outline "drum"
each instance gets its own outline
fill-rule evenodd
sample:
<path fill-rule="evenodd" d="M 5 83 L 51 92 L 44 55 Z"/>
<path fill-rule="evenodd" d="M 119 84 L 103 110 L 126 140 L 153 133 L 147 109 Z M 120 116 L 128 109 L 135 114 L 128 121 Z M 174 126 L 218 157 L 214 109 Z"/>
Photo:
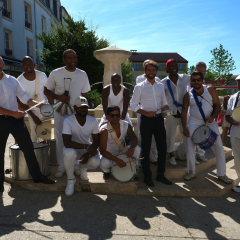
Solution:
<path fill-rule="evenodd" d="M 49 118 L 51 119 L 42 120 L 42 124 L 38 125 L 37 124 L 36 131 L 37 135 L 41 138 L 46 139 L 44 140 L 49 140 L 56 139 L 55 135 L 54 124 L 54 120 L 53 118 Z"/>
<path fill-rule="evenodd" d="M 23 153 L 17 144 L 10 146 L 11 156 L 11 160 L 12 178 L 13 178 L 17 180 L 29 180 L 33 179 L 29 172 L 25 158 Z M 38 162 L 40 167 L 41 173 L 46 176 L 50 175 L 49 157 L 48 152 L 49 145 L 48 144 L 38 143 L 33 143 L 34 147 L 34 151 Z"/>
<path fill-rule="evenodd" d="M 173 115 L 174 111 L 170 109 L 171 110 L 166 110 L 161 113 L 164 118 L 167 116 Z"/>
<path fill-rule="evenodd" d="M 204 134 L 205 125 L 203 125 L 199 127 L 194 131 L 192 138 L 193 143 L 198 144 L 200 148 L 205 149 L 206 149 L 212 146 L 216 140 L 217 138 L 217 134 L 207 126 L 205 131 L 207 131 Z"/>
<path fill-rule="evenodd" d="M 174 146 L 176 157 L 178 160 L 185 161 L 186 159 L 186 153 L 183 143 L 178 143 L 180 142 L 176 143 L 175 142 Z"/>
<path fill-rule="evenodd" d="M 125 162 L 128 162 L 125 167 L 121 168 L 118 166 L 112 166 L 111 172 L 114 178 L 119 181 L 122 182 L 127 182 L 134 178 L 137 174 L 139 169 L 138 170 L 138 166 L 137 161 L 131 163 L 132 167 L 132 170 L 129 161 L 129 160 L 125 154 L 117 156 L 117 157 Z"/>
<path fill-rule="evenodd" d="M 240 123 L 240 107 L 236 107 L 232 112 L 231 118 L 232 117 L 234 121 Z"/>
<path fill-rule="evenodd" d="M 45 117 L 49 117 L 53 115 L 54 111 L 53 107 L 49 104 L 44 104 L 46 105 L 42 105 L 40 109 L 41 114 Z"/>

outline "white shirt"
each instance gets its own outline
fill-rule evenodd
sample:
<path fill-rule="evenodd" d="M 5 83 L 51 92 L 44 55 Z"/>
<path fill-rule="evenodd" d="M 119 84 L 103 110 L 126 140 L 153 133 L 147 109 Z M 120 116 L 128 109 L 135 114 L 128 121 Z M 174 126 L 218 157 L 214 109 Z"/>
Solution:
<path fill-rule="evenodd" d="M 237 98 L 237 96 L 239 92 L 236 93 L 230 97 L 229 101 L 228 102 L 227 110 L 226 111 L 226 115 L 230 115 L 230 117 L 234 108 L 235 103 Z M 240 138 L 240 125 L 237 126 L 233 125 L 232 126 L 230 132 L 230 136 L 233 137 Z M 240 94 L 239 97 L 238 102 L 236 107 L 240 107 Z"/>
<path fill-rule="evenodd" d="M 143 75 L 139 75 L 136 79 L 136 84 L 138 84 L 144 81 L 145 80 L 146 80 L 145 74 L 141 74 Z M 155 81 L 161 82 L 159 81 L 161 80 L 157 77 L 155 77 Z"/>
<path fill-rule="evenodd" d="M 37 96 L 35 94 L 36 92 L 36 80 L 30 81 L 26 79 L 22 73 L 17 79 L 20 83 L 23 88 L 28 95 L 33 99 Z M 46 100 L 47 102 L 47 97 L 45 96 L 43 92 L 44 92 L 44 87 L 47 81 L 47 77 L 46 74 L 40 71 L 37 71 L 37 73 L 39 77 L 39 99 L 35 99 L 38 101 Z"/>
<path fill-rule="evenodd" d="M 91 144 L 90 138 L 92 134 L 98 134 L 99 132 L 98 122 L 97 119 L 88 115 L 86 117 L 86 121 L 84 125 L 85 126 L 81 126 L 77 120 L 75 114 L 73 114 L 65 119 L 63 123 L 63 127 L 62 134 L 72 135 L 72 136 L 71 140 L 81 144 Z"/>
<path fill-rule="evenodd" d="M 141 83 L 135 86 L 133 94 L 130 105 L 131 109 L 136 112 L 140 109 L 144 109 L 143 110 L 148 112 L 157 110 L 167 103 L 165 95 L 164 87 L 162 83 L 158 82 L 155 81 L 153 85 L 146 79 Z M 160 114 L 161 110 L 157 112 Z M 140 102 L 140 106 L 138 105 Z"/>
<path fill-rule="evenodd" d="M 65 69 L 65 67 L 61 67 L 52 71 L 47 81 L 46 85 L 47 89 L 51 90 L 55 89 L 55 94 L 60 95 L 62 95 L 64 92 L 69 90 L 70 102 L 70 103 L 73 107 L 75 99 L 78 97 L 83 93 L 90 91 L 90 86 L 89 82 L 88 77 L 85 71 L 78 69 L 77 68 L 74 72 L 70 72 Z M 66 79 L 64 83 L 64 78 L 72 78 L 72 82 L 67 79 Z M 65 87 L 64 85 L 65 82 Z"/>
<path fill-rule="evenodd" d="M 13 111 L 17 111 L 18 109 L 17 96 L 24 104 L 28 104 L 27 103 L 30 98 L 24 90 L 20 84 L 17 80 L 17 79 L 11 76 L 4 73 L 3 72 L 3 77 L 0 81 L 0 107 L 1 107 L 5 109 Z"/>

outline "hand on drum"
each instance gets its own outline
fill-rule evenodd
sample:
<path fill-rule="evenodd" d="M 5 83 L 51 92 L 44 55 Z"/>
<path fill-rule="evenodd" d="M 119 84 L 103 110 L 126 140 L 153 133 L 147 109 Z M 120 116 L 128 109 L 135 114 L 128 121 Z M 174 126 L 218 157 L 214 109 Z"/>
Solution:
<path fill-rule="evenodd" d="M 14 112 L 13 113 L 13 117 L 17 119 L 24 117 L 25 114 L 27 114 L 23 111 L 18 110 Z"/>
<path fill-rule="evenodd" d="M 183 129 L 183 133 L 186 137 L 190 137 L 190 133 L 188 129 L 189 128 L 185 128 Z"/>
<path fill-rule="evenodd" d="M 118 158 L 115 160 L 115 161 L 117 165 L 121 168 L 125 167 L 126 165 L 126 163 L 122 160 Z"/>
<path fill-rule="evenodd" d="M 43 105 L 46 105 L 46 103 L 42 103 L 37 106 L 36 107 L 40 109 Z"/>
<path fill-rule="evenodd" d="M 89 153 L 88 152 L 84 154 L 83 154 L 80 159 L 81 160 L 80 163 L 82 164 L 86 164 L 88 161 L 89 157 Z"/>
<path fill-rule="evenodd" d="M 124 154 L 129 158 L 131 158 L 133 156 L 134 152 L 134 148 L 130 147 L 126 153 Z"/>
<path fill-rule="evenodd" d="M 88 146 L 87 150 L 90 156 L 96 156 L 94 155 L 98 154 L 98 150 L 91 145 L 89 145 L 89 148 Z"/>
<path fill-rule="evenodd" d="M 212 117 L 208 117 L 206 120 L 206 122 L 211 123 L 214 121 L 214 117 L 210 116 Z"/>
<path fill-rule="evenodd" d="M 59 96 L 59 100 L 64 103 L 69 103 L 70 99 L 70 96 L 65 96 L 67 95 L 63 94 Z"/>
<path fill-rule="evenodd" d="M 234 121 L 233 119 L 232 125 L 239 126 L 239 123 Z"/>

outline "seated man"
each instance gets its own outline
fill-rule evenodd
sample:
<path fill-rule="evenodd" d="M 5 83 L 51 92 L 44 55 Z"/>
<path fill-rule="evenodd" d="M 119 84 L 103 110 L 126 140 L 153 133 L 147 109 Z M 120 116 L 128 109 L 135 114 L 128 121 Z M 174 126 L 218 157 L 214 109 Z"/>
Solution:
<path fill-rule="evenodd" d="M 124 120 L 120 120 L 121 116 L 120 114 L 120 110 L 118 106 L 109 106 L 106 111 L 106 115 L 108 122 L 101 126 L 100 131 L 100 152 L 102 156 L 100 163 L 100 167 L 104 172 L 103 177 L 106 181 L 110 176 L 110 170 L 112 166 L 113 162 L 114 162 L 121 168 L 125 167 L 127 164 L 116 156 L 126 153 L 126 149 L 124 146 L 124 141 L 127 134 L 130 140 L 131 140 L 131 144 L 128 148 L 127 157 L 132 158 L 130 157 L 139 158 L 141 149 L 137 146 L 138 142 L 137 138 L 130 124 Z M 115 141 L 111 132 L 112 128 L 119 141 Z"/>
<path fill-rule="evenodd" d="M 86 98 L 79 96 L 74 103 L 74 109 L 77 113 L 70 116 L 64 120 L 62 133 L 64 145 L 63 152 L 64 160 L 64 164 L 66 171 L 68 180 L 67 181 L 67 186 L 65 192 L 67 196 L 71 196 L 74 192 L 74 185 L 76 182 L 74 175 L 74 170 L 76 175 L 80 175 L 81 180 L 88 180 L 87 169 L 94 169 L 98 167 L 100 162 L 100 157 L 97 149 L 99 145 L 99 134 L 98 121 L 94 117 L 88 116 L 88 103 Z M 75 163 L 77 159 L 78 161 L 80 158 L 79 165 Z M 92 137 L 93 143 L 90 142 L 90 137 Z"/>

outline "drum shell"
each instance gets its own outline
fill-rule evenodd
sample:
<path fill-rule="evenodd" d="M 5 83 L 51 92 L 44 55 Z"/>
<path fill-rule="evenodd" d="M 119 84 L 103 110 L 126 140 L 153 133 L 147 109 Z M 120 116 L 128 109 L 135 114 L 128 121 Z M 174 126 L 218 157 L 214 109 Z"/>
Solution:
<path fill-rule="evenodd" d="M 33 178 L 32 177 L 29 172 L 25 158 L 23 152 L 19 149 L 20 148 L 16 149 L 11 148 L 12 146 L 10 148 L 11 154 L 11 158 L 12 178 L 13 178 L 17 180 L 30 180 Z M 45 176 L 46 176 L 50 175 L 49 156 L 48 152 L 49 146 L 48 144 L 44 144 L 44 146 L 36 148 L 34 148 L 34 150 L 37 160 L 39 164 L 41 173 Z"/>
<path fill-rule="evenodd" d="M 49 164 L 52 165 L 56 166 L 59 165 L 57 161 L 56 146 L 56 140 L 54 139 L 50 140 L 47 140 L 47 142 L 49 145 L 49 157 L 50 159 Z"/>

